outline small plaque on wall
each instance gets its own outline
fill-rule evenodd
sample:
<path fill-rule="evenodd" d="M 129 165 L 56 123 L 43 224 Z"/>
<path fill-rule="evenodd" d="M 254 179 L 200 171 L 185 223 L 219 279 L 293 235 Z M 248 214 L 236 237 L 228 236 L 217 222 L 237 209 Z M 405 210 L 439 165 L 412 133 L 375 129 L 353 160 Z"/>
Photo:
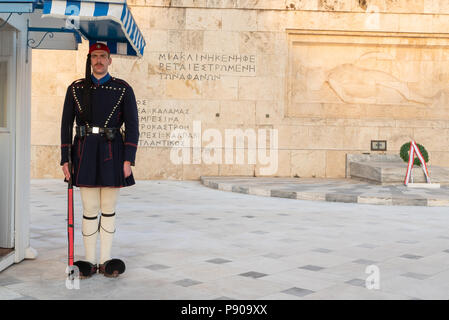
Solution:
<path fill-rule="evenodd" d="M 386 151 L 387 149 L 387 141 L 385 140 L 371 140 L 371 151 Z"/>

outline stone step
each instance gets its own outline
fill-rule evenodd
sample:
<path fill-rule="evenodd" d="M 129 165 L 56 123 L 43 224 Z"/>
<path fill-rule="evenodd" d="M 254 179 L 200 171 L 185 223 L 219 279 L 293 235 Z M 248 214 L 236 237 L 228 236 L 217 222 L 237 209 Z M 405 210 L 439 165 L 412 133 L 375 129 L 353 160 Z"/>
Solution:
<path fill-rule="evenodd" d="M 389 155 L 383 158 L 378 155 L 375 157 L 362 157 L 348 157 L 349 178 L 364 181 L 376 184 L 387 185 L 392 185 L 403 184 L 404 182 L 407 169 L 407 164 L 399 156 Z M 438 166 L 434 166 L 428 165 L 428 169 L 430 177 L 432 183 L 438 183 L 442 185 L 449 185 L 449 168 Z M 426 179 L 422 167 L 414 166 L 412 170 L 413 182 L 418 183 L 425 183 Z"/>
<path fill-rule="evenodd" d="M 396 205 L 405 206 L 428 206 L 449 207 L 449 186 L 442 186 L 436 189 L 432 189 L 419 187 L 413 188 L 408 188 L 402 184 L 385 186 L 351 179 L 296 178 L 279 178 L 202 176 L 201 179 L 202 184 L 208 187 L 220 190 L 258 196 L 276 197 L 300 200 L 304 200 L 337 202 L 392 206 Z"/>

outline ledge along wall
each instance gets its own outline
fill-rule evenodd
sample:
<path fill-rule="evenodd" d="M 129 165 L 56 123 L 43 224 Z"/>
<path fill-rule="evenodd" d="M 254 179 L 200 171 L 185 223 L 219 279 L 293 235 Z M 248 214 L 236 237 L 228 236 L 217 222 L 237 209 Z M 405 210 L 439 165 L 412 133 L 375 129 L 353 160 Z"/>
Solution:
<path fill-rule="evenodd" d="M 449 160 L 449 33 L 449 2 L 429 0 L 344 0 L 287 1 L 283 0 L 171 0 L 129 0 L 131 10 L 147 42 L 143 60 L 113 57 L 110 73 L 129 82 L 134 88 L 139 107 L 141 137 L 134 172 L 137 179 L 197 179 L 202 175 L 227 175 L 345 178 L 346 154 L 370 152 L 370 140 L 387 140 L 388 153 L 398 154 L 402 144 L 413 139 L 425 146 L 430 156 L 430 165 L 448 166 Z M 83 77 L 88 44 L 84 42 L 78 51 L 33 51 L 32 96 L 31 178 L 61 178 L 59 130 L 63 102 L 66 88 L 73 80 Z M 233 134 L 247 135 L 242 146 L 230 134 L 232 129 L 238 129 Z M 187 156 L 181 164 L 171 159 L 170 154 L 179 155 Z M 173 139 L 173 128 L 186 130 L 179 133 Z M 267 162 L 266 156 L 271 153 L 277 157 Z M 268 168 L 276 160 L 275 170 Z"/>

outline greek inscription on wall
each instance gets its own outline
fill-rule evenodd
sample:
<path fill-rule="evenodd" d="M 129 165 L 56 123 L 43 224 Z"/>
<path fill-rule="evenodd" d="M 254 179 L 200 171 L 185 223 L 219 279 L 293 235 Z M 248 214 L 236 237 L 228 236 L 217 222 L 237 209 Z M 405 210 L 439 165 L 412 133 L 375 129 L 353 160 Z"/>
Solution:
<path fill-rule="evenodd" d="M 191 122 L 191 109 L 189 106 L 167 101 L 152 102 L 148 99 L 136 99 L 137 103 L 139 120 L 139 129 L 140 133 L 139 142 L 139 147 L 177 147 L 182 146 L 183 137 L 178 137 L 178 139 L 170 139 L 173 130 L 178 129 L 183 129 L 190 132 Z"/>
<path fill-rule="evenodd" d="M 220 80 L 222 76 L 256 76 L 256 59 L 255 55 L 235 54 L 198 53 L 181 52 L 161 52 L 157 54 L 157 61 L 160 79 L 171 80 L 177 79 L 182 80 Z"/>

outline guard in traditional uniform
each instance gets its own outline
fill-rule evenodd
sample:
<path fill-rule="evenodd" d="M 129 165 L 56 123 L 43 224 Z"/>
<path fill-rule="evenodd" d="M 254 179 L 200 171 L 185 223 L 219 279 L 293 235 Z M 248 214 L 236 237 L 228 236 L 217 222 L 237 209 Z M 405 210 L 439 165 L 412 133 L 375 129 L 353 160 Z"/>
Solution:
<path fill-rule="evenodd" d="M 70 177 L 68 166 L 69 146 L 71 146 L 72 173 L 72 184 L 80 188 L 83 208 L 82 232 L 85 251 L 85 260 L 73 263 L 79 268 L 81 278 L 89 277 L 98 271 L 109 277 L 116 277 L 125 271 L 125 264 L 121 259 L 111 259 L 112 240 L 115 229 L 116 202 L 120 188 L 136 184 L 130 166 L 134 166 L 139 134 L 137 106 L 134 92 L 130 85 L 123 80 L 109 76 L 108 68 L 112 61 L 109 48 L 104 43 L 96 43 L 89 48 L 89 53 L 87 57 L 85 78 L 74 81 L 67 89 L 63 111 L 61 127 L 61 164 L 67 182 Z M 100 237 L 100 259 L 97 267 L 96 246 L 98 233 Z M 75 136 L 73 143 L 71 134 L 74 120 L 76 121 Z M 124 123 L 125 130 L 120 130 Z"/>

